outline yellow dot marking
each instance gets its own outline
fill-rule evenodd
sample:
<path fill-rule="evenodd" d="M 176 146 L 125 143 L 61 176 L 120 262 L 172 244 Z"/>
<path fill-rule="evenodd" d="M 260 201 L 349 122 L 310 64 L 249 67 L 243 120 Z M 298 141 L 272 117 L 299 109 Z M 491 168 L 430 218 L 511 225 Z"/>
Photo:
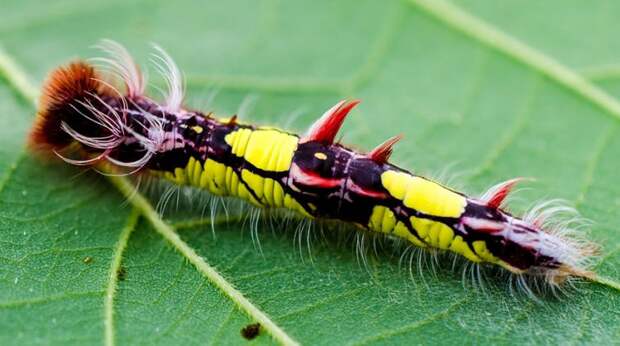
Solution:
<path fill-rule="evenodd" d="M 200 126 L 197 125 L 190 128 L 195 132 L 199 134 L 203 132 L 203 128 Z"/>
<path fill-rule="evenodd" d="M 314 155 L 314 157 L 321 160 L 325 160 L 327 159 L 327 155 L 324 153 L 320 152 L 316 152 Z"/>

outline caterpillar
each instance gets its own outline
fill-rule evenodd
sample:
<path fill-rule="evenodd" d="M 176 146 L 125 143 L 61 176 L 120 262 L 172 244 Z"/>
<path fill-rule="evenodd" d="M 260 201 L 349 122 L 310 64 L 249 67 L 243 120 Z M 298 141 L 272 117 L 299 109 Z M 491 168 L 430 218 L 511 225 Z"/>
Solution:
<path fill-rule="evenodd" d="M 344 100 L 331 107 L 302 135 L 271 127 L 243 123 L 234 116 L 226 119 L 184 107 L 182 75 L 170 56 L 157 46 L 153 61 L 166 80 L 168 89 L 163 102 L 158 102 L 145 94 L 146 81 L 139 67 L 125 48 L 116 42 L 106 40 L 100 45 L 107 55 L 90 62 L 79 60 L 53 71 L 44 85 L 37 116 L 29 138 L 30 147 L 37 152 L 55 155 L 74 166 L 97 166 L 104 164 L 123 174 L 155 176 L 181 186 L 192 186 L 218 196 L 236 197 L 262 209 L 287 209 L 309 219 L 339 221 L 369 232 L 399 239 L 423 249 L 454 253 L 473 263 L 500 267 L 514 274 L 538 278 L 555 287 L 572 277 L 592 278 L 594 274 L 587 269 L 596 247 L 581 238 L 571 225 L 571 221 L 553 222 L 556 215 L 570 210 L 547 202 L 520 217 L 507 211 L 506 199 L 521 177 L 495 185 L 480 197 L 471 197 L 390 163 L 389 159 L 400 136 L 390 138 L 369 152 L 361 153 L 334 140 L 350 111 L 359 104 L 359 100 Z"/>

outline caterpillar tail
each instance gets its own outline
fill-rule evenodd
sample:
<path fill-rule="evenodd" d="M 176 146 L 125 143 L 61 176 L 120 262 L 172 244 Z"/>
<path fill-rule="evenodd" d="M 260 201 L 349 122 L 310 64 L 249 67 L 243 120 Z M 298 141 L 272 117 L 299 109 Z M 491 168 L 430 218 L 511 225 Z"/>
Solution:
<path fill-rule="evenodd" d="M 512 214 L 505 209 L 506 198 L 519 178 L 496 185 L 481 197 L 470 197 L 423 177 L 411 173 L 389 162 L 390 155 L 400 136 L 389 139 L 368 153 L 361 153 L 334 141 L 346 117 L 359 101 L 342 101 L 326 111 L 304 134 L 299 135 L 275 128 L 241 123 L 235 117 L 224 119 L 184 107 L 181 74 L 171 58 L 160 48 L 155 60 L 168 82 L 168 97 L 160 104 L 144 94 L 145 82 L 138 67 L 124 47 L 107 40 L 102 47 L 110 56 L 101 60 L 113 73 L 107 74 L 85 62 L 79 61 L 55 70 L 45 83 L 37 117 L 30 136 L 30 146 L 38 153 L 51 153 L 74 165 L 87 166 L 105 164 L 125 174 L 145 174 L 166 179 L 176 184 L 197 187 L 216 195 L 241 198 L 260 208 L 281 208 L 294 211 L 307 218 L 336 220 L 391 237 L 404 239 L 415 246 L 455 253 L 472 262 L 499 266 L 513 273 L 541 277 L 550 285 L 558 285 L 572 277 L 592 278 L 594 274 L 587 269 L 596 247 L 581 237 L 570 222 L 555 221 L 558 215 L 571 213 L 570 208 L 550 203 L 541 205 L 521 217 Z M 121 83 L 109 77 L 117 76 Z"/>

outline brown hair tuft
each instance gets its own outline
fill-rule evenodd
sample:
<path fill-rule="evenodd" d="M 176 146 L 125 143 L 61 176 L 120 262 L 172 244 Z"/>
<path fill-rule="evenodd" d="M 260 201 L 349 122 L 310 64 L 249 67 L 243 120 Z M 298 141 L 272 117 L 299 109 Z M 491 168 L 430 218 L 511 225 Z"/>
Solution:
<path fill-rule="evenodd" d="M 100 79 L 93 66 L 83 61 L 75 61 L 67 66 L 58 68 L 51 73 L 44 84 L 39 103 L 37 117 L 30 133 L 28 146 L 32 149 L 46 151 L 63 148 L 72 142 L 72 138 L 61 129 L 61 123 L 71 117 L 78 115 L 73 107 L 74 101 L 87 100 L 92 94 L 103 95 L 110 93 L 109 89 Z"/>

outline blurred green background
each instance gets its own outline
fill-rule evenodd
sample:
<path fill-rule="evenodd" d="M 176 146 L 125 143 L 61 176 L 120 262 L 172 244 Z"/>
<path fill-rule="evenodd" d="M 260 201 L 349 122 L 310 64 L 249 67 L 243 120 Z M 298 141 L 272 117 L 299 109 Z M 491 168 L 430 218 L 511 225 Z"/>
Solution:
<path fill-rule="evenodd" d="M 22 1 L 4 0 L 0 6 L 0 307 L 0 344 L 98 344 L 104 341 L 104 299 L 113 253 L 131 209 L 106 180 L 57 164 L 44 164 L 28 155 L 23 144 L 36 110 L 17 82 L 22 75 L 11 67 L 14 62 L 37 88 L 49 70 L 76 57 L 91 57 L 99 54 L 90 47 L 103 37 L 124 43 L 144 65 L 148 65 L 151 41 L 168 50 L 186 75 L 187 104 L 228 115 L 238 112 L 248 121 L 302 130 L 339 99 L 352 96 L 363 100 L 344 126 L 344 142 L 365 150 L 400 132 L 406 137 L 397 147 L 393 160 L 416 172 L 438 175 L 444 170 L 468 193 L 477 194 L 498 181 L 517 176 L 537 178 L 512 206 L 520 212 L 539 199 L 556 197 L 568 200 L 594 223 L 590 236 L 603 246 L 597 272 L 620 281 L 618 226 L 620 211 L 619 161 L 620 77 L 620 2 L 614 1 L 415 1 L 149 1 Z M 262 253 L 253 244 L 246 224 L 216 225 L 214 239 L 209 224 L 187 225 L 201 213 L 177 211 L 167 216 L 173 224 L 180 223 L 179 235 L 293 339 L 305 344 L 479 344 L 484 343 L 617 344 L 620 339 L 620 292 L 598 284 L 583 284 L 578 292 L 561 301 L 545 299 L 543 304 L 513 298 L 500 282 L 484 290 L 463 286 L 460 274 L 446 269 L 409 273 L 408 264 L 399 267 L 397 258 L 371 258 L 368 269 L 360 265 L 351 244 L 314 241 L 311 261 L 291 232 L 273 232 L 265 225 L 260 233 Z M 239 309 L 145 222 L 140 221 L 123 254 L 124 277 L 113 300 L 112 340 L 120 344 L 243 344 L 240 330 L 254 319 Z M 264 329 L 253 343 L 276 343 Z M 161 85 L 161 79 L 152 71 L 152 83 Z"/>

